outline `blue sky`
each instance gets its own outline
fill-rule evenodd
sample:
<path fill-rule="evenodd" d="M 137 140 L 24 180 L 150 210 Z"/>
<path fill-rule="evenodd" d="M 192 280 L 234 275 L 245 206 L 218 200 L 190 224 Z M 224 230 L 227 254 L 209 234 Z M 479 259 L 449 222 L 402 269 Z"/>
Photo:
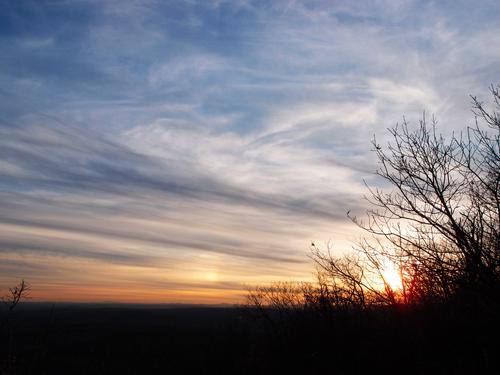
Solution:
<path fill-rule="evenodd" d="M 437 116 L 443 133 L 462 129 L 472 122 L 469 93 L 488 100 L 488 86 L 498 83 L 500 55 L 500 6 L 497 1 L 201 1 L 0 1 L 0 285 L 6 286 L 23 277 L 31 282 L 39 299 L 181 302 L 218 302 L 238 300 L 245 285 L 275 280 L 308 279 L 313 273 L 307 254 L 310 240 L 322 243 L 331 240 L 336 251 L 346 251 L 359 234 L 345 216 L 347 209 L 361 214 L 365 207 L 363 178 L 376 185 L 372 173 L 376 167 L 369 145 L 374 134 L 383 142 L 387 129 L 405 117 L 415 125 L 424 110 Z"/>

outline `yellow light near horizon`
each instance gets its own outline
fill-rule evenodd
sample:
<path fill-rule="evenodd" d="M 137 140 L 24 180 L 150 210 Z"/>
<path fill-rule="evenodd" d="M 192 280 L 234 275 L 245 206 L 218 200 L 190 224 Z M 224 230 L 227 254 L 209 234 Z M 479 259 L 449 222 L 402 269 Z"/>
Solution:
<path fill-rule="evenodd" d="M 209 281 L 214 282 L 218 280 L 218 276 L 216 272 L 212 271 L 211 272 L 207 272 L 205 275 L 205 280 Z"/>

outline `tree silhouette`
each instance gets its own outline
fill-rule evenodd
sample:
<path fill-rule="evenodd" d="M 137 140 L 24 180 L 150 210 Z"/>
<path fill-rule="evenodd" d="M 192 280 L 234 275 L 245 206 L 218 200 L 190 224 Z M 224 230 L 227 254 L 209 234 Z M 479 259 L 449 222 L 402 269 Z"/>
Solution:
<path fill-rule="evenodd" d="M 13 342 L 14 334 L 11 322 L 12 314 L 20 302 L 24 299 L 28 297 L 30 290 L 30 285 L 23 280 L 16 285 L 16 286 L 9 288 L 8 293 L 4 296 L 0 298 L 4 305 L 5 309 L 3 315 L 0 319 L 0 374 L 8 374 L 16 372 L 16 358 L 15 351 L 13 347 Z"/>
<path fill-rule="evenodd" d="M 386 184 L 381 188 L 371 188 L 367 184 L 369 208 L 365 219 L 349 217 L 368 234 L 356 247 L 356 251 L 338 257 L 330 248 L 320 249 L 313 241 L 311 245 L 312 257 L 317 266 L 318 284 L 314 287 L 301 285 L 285 288 L 287 292 L 277 297 L 284 288 L 280 285 L 273 289 L 257 289 L 250 297 L 250 304 L 255 306 L 266 304 L 281 311 L 286 304 L 295 310 L 297 305 L 297 287 L 301 290 L 301 303 L 323 309 L 367 308 L 383 305 L 418 304 L 457 301 L 469 306 L 480 306 L 497 309 L 500 286 L 500 198 L 499 194 L 500 174 L 500 118 L 500 89 L 491 86 L 494 108 L 490 111 L 475 97 L 471 97 L 476 121 L 463 132 L 446 138 L 437 132 L 437 122 L 433 117 L 429 123 L 425 115 L 413 131 L 406 120 L 390 129 L 391 141 L 382 146 L 375 138 L 372 143 L 379 163 L 376 173 Z M 401 285 L 396 287 L 387 280 L 387 264 L 398 273 Z M 293 299 L 288 298 L 290 289 L 294 290 Z"/>
<path fill-rule="evenodd" d="M 329 371 L 333 362 L 338 373 L 358 373 L 387 371 L 387 366 L 378 360 L 390 353 L 394 368 L 405 368 L 405 373 L 490 373 L 498 371 L 497 341 L 499 333 L 500 297 L 500 88 L 492 87 L 493 108 L 489 109 L 475 97 L 471 97 L 476 121 L 461 133 L 453 133 L 448 138 L 438 133 L 436 120 L 423 118 L 413 130 L 406 120 L 390 129 L 390 141 L 385 145 L 373 140 L 373 151 L 379 160 L 377 175 L 386 183 L 377 188 L 367 186 L 369 207 L 364 218 L 348 215 L 366 234 L 351 252 L 339 256 L 327 245 L 326 250 L 311 242 L 311 257 L 316 265 L 317 283 L 276 284 L 266 287 L 257 287 L 248 294 L 248 304 L 270 323 L 270 340 L 287 353 L 293 352 L 310 355 L 318 374 Z M 422 367 L 408 368 L 409 363 Z"/>
<path fill-rule="evenodd" d="M 29 293 L 31 289 L 30 285 L 22 279 L 16 286 L 9 288 L 8 293 L 4 296 L 0 298 L 6 308 L 5 314 L 0 324 L 0 328 L 4 328 L 8 323 L 10 316 L 15 308 L 19 304 L 21 300 L 28 298 Z"/>
<path fill-rule="evenodd" d="M 389 130 L 393 140 L 386 146 L 380 145 L 374 138 L 373 145 L 380 165 L 376 173 L 389 185 L 383 188 L 370 188 L 367 199 L 371 206 L 364 220 L 351 217 L 354 222 L 369 234 L 359 245 L 357 254 L 338 257 L 312 246 L 314 259 L 319 267 L 320 280 L 337 293 L 340 289 L 356 305 L 365 305 L 367 301 L 387 303 L 416 303 L 444 301 L 460 297 L 471 303 L 496 303 L 500 282 L 500 199 L 499 194 L 500 172 L 500 123 L 499 119 L 500 97 L 498 88 L 491 87 L 496 109 L 488 111 L 476 97 L 472 97 L 476 123 L 463 134 L 453 135 L 448 139 L 437 133 L 437 121 L 433 118 L 428 124 L 425 115 L 413 132 L 406 121 Z M 384 279 L 384 262 L 394 264 L 400 275 L 402 287 L 396 290 Z M 380 288 L 376 281 L 384 283 L 384 288 Z"/>

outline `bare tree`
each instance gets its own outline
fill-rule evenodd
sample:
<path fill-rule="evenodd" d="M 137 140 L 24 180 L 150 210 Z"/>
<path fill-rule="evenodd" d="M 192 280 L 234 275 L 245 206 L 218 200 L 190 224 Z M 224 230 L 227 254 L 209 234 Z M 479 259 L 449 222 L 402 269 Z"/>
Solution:
<path fill-rule="evenodd" d="M 9 292 L 7 296 L 2 297 L 2 302 L 7 305 L 9 311 L 13 310 L 23 298 L 27 298 L 31 288 L 29 284 L 24 281 L 26 280 L 22 280 L 19 284 L 11 288 L 9 288 Z"/>
<path fill-rule="evenodd" d="M 6 308 L 4 314 L 0 320 L 0 370 L 0 374 L 10 374 L 16 372 L 16 358 L 15 351 L 13 347 L 13 340 L 14 336 L 11 318 L 15 309 L 22 300 L 28 297 L 30 290 L 30 285 L 23 280 L 15 286 L 10 288 L 5 296 L 1 297 L 1 300 Z"/>
<path fill-rule="evenodd" d="M 373 144 L 379 163 L 377 175 L 387 182 L 384 188 L 368 188 L 370 208 L 364 221 L 352 216 L 354 222 L 369 234 L 358 247 L 358 254 L 338 257 L 313 247 L 313 258 L 317 264 L 323 280 L 330 280 L 331 289 L 340 290 L 354 304 L 364 306 L 368 303 L 418 303 L 429 301 L 448 300 L 464 293 L 470 296 L 495 300 L 500 286 L 500 237 L 499 233 L 500 213 L 499 185 L 500 181 L 500 123 L 499 119 L 500 99 L 498 88 L 491 87 L 496 109 L 488 111 L 476 97 L 472 97 L 476 124 L 467 128 L 465 134 L 453 135 L 447 139 L 437 132 L 437 122 L 433 117 L 429 123 L 424 116 L 415 130 L 411 130 L 406 120 L 389 130 L 393 140 L 384 147 L 374 139 Z M 384 278 L 383 266 L 385 259 L 395 265 L 401 276 L 401 288 L 395 290 Z M 382 281 L 384 288 L 377 287 L 373 282 L 378 279 Z"/>
<path fill-rule="evenodd" d="M 391 354 L 391 367 L 411 372 L 409 364 L 417 369 L 415 373 L 492 373 L 498 370 L 498 346 L 500 303 L 500 202 L 499 195 L 500 173 L 500 89 L 491 87 L 495 109 L 489 109 L 474 96 L 471 101 L 477 122 L 460 133 L 455 133 L 447 138 L 438 133 L 436 120 L 423 118 L 414 129 L 406 121 L 390 129 L 391 141 L 385 146 L 373 140 L 374 151 L 380 164 L 376 174 L 386 183 L 377 188 L 367 186 L 369 207 L 363 219 L 348 215 L 366 234 L 354 250 L 339 256 L 328 244 L 325 249 L 311 244 L 311 257 L 316 265 L 317 282 L 309 284 L 276 284 L 266 287 L 257 287 L 248 294 L 248 304 L 271 324 L 267 341 L 279 343 L 270 347 L 269 352 L 283 347 L 284 353 L 296 353 L 308 359 L 307 363 L 324 373 L 333 370 L 343 373 L 383 372 L 387 370 L 387 362 L 377 360 Z"/>
<path fill-rule="evenodd" d="M 385 147 L 373 139 L 374 150 L 380 165 L 376 173 L 386 184 L 381 188 L 370 188 L 367 184 L 369 208 L 365 219 L 350 216 L 367 234 L 355 250 L 347 255 L 337 256 L 329 249 L 321 249 L 312 243 L 311 253 L 317 267 L 318 283 L 313 287 L 292 288 L 281 285 L 257 289 L 249 297 L 249 304 L 261 308 L 266 305 L 281 311 L 286 308 L 295 310 L 299 304 L 327 311 L 355 308 L 364 309 L 382 305 L 419 304 L 453 300 L 460 298 L 472 304 L 496 302 L 500 288 L 500 152 L 500 94 L 498 88 L 491 87 L 495 109 L 489 110 L 475 97 L 471 97 L 476 122 L 462 133 L 452 134 L 448 139 L 438 133 L 436 119 L 427 120 L 425 114 L 413 131 L 407 121 L 390 129 L 391 140 Z M 396 287 L 387 279 L 386 264 L 397 270 L 401 285 Z"/>
<path fill-rule="evenodd" d="M 19 284 L 13 287 L 9 288 L 8 294 L 0 298 L 7 310 L 0 324 L 0 329 L 5 327 L 8 323 L 10 316 L 12 312 L 20 302 L 22 299 L 28 298 L 31 288 L 29 284 L 25 280 L 21 280 Z"/>

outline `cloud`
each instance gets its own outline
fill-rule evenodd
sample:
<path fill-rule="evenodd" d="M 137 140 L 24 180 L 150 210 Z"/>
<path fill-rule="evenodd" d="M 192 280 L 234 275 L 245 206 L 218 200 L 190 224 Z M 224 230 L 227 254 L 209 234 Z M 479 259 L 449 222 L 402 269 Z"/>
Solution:
<path fill-rule="evenodd" d="M 335 216 L 325 211 L 311 200 L 298 196 L 268 192 L 264 194 L 258 190 L 230 183 L 227 176 L 221 176 L 211 172 L 208 165 L 199 165 L 204 162 L 212 163 L 218 152 L 222 151 L 219 142 L 220 138 L 214 138 L 209 143 L 217 150 L 205 149 L 197 150 L 195 134 L 181 129 L 163 137 L 150 128 L 144 132 L 167 141 L 159 145 L 166 148 L 182 147 L 172 154 L 156 156 L 143 154 L 124 145 L 107 139 L 104 135 L 87 130 L 83 131 L 69 125 L 54 123 L 49 119 L 42 118 L 37 126 L 32 125 L 13 129 L 6 127 L 0 128 L 1 141 L 0 156 L 9 161 L 8 168 L 3 167 L 5 186 L 20 185 L 25 189 L 59 191 L 63 193 L 97 194 L 103 193 L 134 197 L 150 195 L 156 198 L 176 196 L 182 199 L 206 200 L 261 207 L 267 209 L 296 213 L 305 213 L 333 218 Z M 192 146 L 190 159 L 187 148 Z M 141 139 L 141 143 L 147 144 L 147 140 Z M 169 128 L 166 133 L 170 133 L 174 130 Z"/>
<path fill-rule="evenodd" d="M 137 292 L 154 285 L 150 299 L 160 298 L 162 288 L 173 293 L 171 298 L 206 298 L 208 292 L 231 300 L 242 284 L 294 277 L 308 279 L 311 271 L 306 254 L 310 240 L 333 240 L 341 250 L 358 234 L 344 215 L 350 209 L 361 214 L 365 207 L 363 178 L 374 182 L 371 172 L 377 167 L 369 148 L 374 133 L 382 144 L 388 128 L 405 117 L 415 124 L 424 111 L 436 114 L 444 133 L 467 125 L 471 118 L 468 94 L 482 95 L 497 75 L 499 35 L 498 2 L 440 2 L 407 0 L 366 2 L 285 1 L 266 4 L 256 1 L 103 2 L 99 1 L 2 3 L 0 11 L 0 238 L 3 284 L 30 274 L 47 292 L 45 299 L 71 284 L 74 296 L 110 298 L 107 287 L 122 298 L 137 298 L 119 290 L 121 284 Z"/>

